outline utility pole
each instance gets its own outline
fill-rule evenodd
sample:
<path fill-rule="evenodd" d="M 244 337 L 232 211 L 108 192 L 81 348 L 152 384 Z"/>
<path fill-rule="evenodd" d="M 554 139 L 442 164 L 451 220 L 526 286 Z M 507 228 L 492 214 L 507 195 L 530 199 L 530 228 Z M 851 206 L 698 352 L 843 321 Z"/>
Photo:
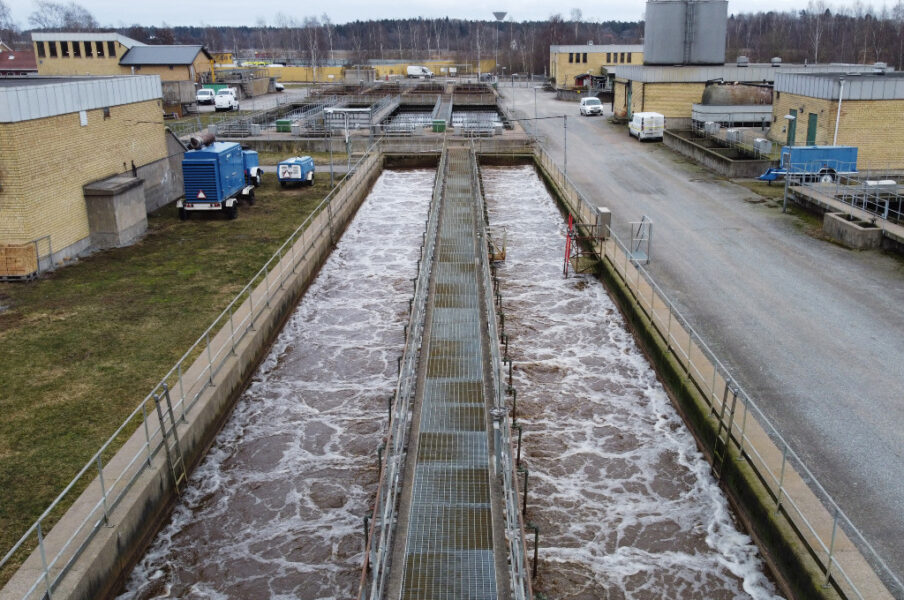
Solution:
<path fill-rule="evenodd" d="M 497 21 L 496 32 L 495 56 L 494 61 L 494 74 L 498 75 L 498 57 L 499 25 L 503 20 L 508 13 L 504 11 L 494 11 L 493 14 Z"/>

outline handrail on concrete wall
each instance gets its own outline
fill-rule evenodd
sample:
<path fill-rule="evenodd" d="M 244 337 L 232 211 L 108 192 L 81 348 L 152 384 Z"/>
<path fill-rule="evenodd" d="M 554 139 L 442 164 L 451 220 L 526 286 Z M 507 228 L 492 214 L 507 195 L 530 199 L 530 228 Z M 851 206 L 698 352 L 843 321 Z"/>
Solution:
<path fill-rule="evenodd" d="M 874 600 L 880 598 L 904 598 L 904 585 L 829 494 L 799 456 L 676 307 L 646 269 L 632 258 L 629 249 L 609 228 L 609 239 L 601 243 L 596 252 L 617 274 L 652 327 L 708 405 L 711 417 L 723 420 L 722 426 L 730 433 L 729 439 L 738 460 L 746 461 L 772 497 L 774 511 L 785 516 L 821 571 L 824 587 L 833 587 L 842 597 Z M 595 206 L 584 198 L 571 179 L 562 173 L 545 148 L 538 144 L 535 151 L 540 166 L 559 189 L 564 202 L 582 223 L 592 223 Z M 735 392 L 740 406 L 731 413 L 728 405 Z"/>
<path fill-rule="evenodd" d="M 32 552 L 36 547 L 40 556 L 40 566 L 34 579 L 18 597 L 52 597 L 54 590 L 73 566 L 99 529 L 108 523 L 108 517 L 153 460 L 166 441 L 166 432 L 155 413 L 155 398 L 170 394 L 175 398 L 173 408 L 177 424 L 185 422 L 187 414 L 235 350 L 236 346 L 254 326 L 255 322 L 269 306 L 274 290 L 278 290 L 305 258 L 316 240 L 306 230 L 313 220 L 325 211 L 329 213 L 329 234 L 332 242 L 334 205 L 346 203 L 354 188 L 362 181 L 381 158 L 380 143 L 378 139 L 288 238 L 116 430 L 50 505 L 0 561 L 0 570 L 19 552 Z M 46 542 L 48 523 L 52 524 L 60 514 L 77 500 L 84 503 L 88 503 L 87 515 L 68 537 L 49 548 Z M 145 441 L 131 457 L 112 456 L 130 434 L 143 426 Z M 307 242 L 300 255 L 295 248 L 299 240 Z M 4 593 L 14 593 L 4 588 Z"/>

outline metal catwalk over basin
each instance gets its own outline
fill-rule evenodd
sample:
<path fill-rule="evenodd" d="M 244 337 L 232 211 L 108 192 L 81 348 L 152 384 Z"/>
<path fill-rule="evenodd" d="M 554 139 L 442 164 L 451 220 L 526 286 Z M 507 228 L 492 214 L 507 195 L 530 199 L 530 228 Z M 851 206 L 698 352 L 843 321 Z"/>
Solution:
<path fill-rule="evenodd" d="M 522 600 L 530 597 L 524 559 L 523 537 L 513 476 L 510 441 L 501 385 L 498 339 L 492 301 L 482 198 L 475 155 L 469 147 L 447 148 L 441 160 L 424 246 L 394 412 L 360 598 L 402 600 Z"/>

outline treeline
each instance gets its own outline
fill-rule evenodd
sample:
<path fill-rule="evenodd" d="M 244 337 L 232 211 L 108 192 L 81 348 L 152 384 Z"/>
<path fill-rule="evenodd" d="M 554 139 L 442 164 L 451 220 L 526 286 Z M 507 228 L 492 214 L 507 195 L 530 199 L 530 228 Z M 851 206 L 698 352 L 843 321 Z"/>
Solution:
<path fill-rule="evenodd" d="M 390 19 L 333 24 L 327 15 L 296 18 L 278 13 L 269 24 L 261 17 L 252 25 L 238 27 L 212 26 L 133 26 L 115 29 L 100 27 L 94 16 L 73 2 L 62 4 L 47 0 L 35 0 L 35 12 L 28 18 L 33 30 L 52 31 L 91 30 L 115 31 L 143 42 L 153 44 L 202 44 L 212 51 L 231 51 L 243 58 L 256 57 L 269 60 L 323 64 L 339 60 L 356 65 L 370 59 L 417 61 L 439 56 L 456 58 L 462 63 L 495 56 L 507 72 L 543 73 L 548 67 L 550 44 L 640 44 L 643 40 L 643 22 L 586 22 L 577 8 L 566 17 L 556 13 L 544 21 L 486 21 L 455 19 Z M 900 68 L 904 61 L 904 0 L 878 11 L 857 1 L 853 6 L 837 8 L 812 0 L 804 11 L 730 15 L 728 22 L 726 57 L 729 61 L 746 54 L 752 62 L 767 62 L 776 55 L 786 62 L 836 62 L 863 63 L 884 62 Z M 5 4 L 0 0 L 0 37 L 8 43 L 28 44 L 28 35 L 9 20 Z"/>

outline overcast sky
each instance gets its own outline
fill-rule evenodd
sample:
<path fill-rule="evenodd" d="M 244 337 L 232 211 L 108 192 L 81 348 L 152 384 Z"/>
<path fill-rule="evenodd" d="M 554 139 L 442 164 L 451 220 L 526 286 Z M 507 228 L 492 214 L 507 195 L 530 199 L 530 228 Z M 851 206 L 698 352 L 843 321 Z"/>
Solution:
<path fill-rule="evenodd" d="M 302 22 L 305 16 L 319 16 L 325 12 L 334 23 L 385 18 L 442 17 L 493 20 L 492 11 L 507 11 L 513 20 L 544 20 L 557 12 L 567 19 L 573 7 L 581 8 L 585 21 L 621 20 L 630 21 L 643 19 L 645 0 L 596 0 L 589 5 L 583 2 L 561 3 L 549 0 L 430 0 L 400 2 L 385 2 L 370 0 L 335 0 L 325 4 L 279 0 L 206 0 L 160 0 L 124 2 L 120 0 L 80 0 L 76 2 L 89 10 L 102 26 L 159 25 L 165 22 L 169 25 L 254 25 L 260 17 L 271 24 L 279 11 Z M 729 0 L 729 13 L 777 10 L 802 9 L 806 7 L 806 0 L 783 1 L 779 0 Z M 23 28 L 29 28 L 28 17 L 34 9 L 32 0 L 5 0 L 11 11 L 13 19 Z M 317 12 L 306 12 L 312 5 L 320 7 Z M 56 0 L 64 3 L 69 0 Z"/>

